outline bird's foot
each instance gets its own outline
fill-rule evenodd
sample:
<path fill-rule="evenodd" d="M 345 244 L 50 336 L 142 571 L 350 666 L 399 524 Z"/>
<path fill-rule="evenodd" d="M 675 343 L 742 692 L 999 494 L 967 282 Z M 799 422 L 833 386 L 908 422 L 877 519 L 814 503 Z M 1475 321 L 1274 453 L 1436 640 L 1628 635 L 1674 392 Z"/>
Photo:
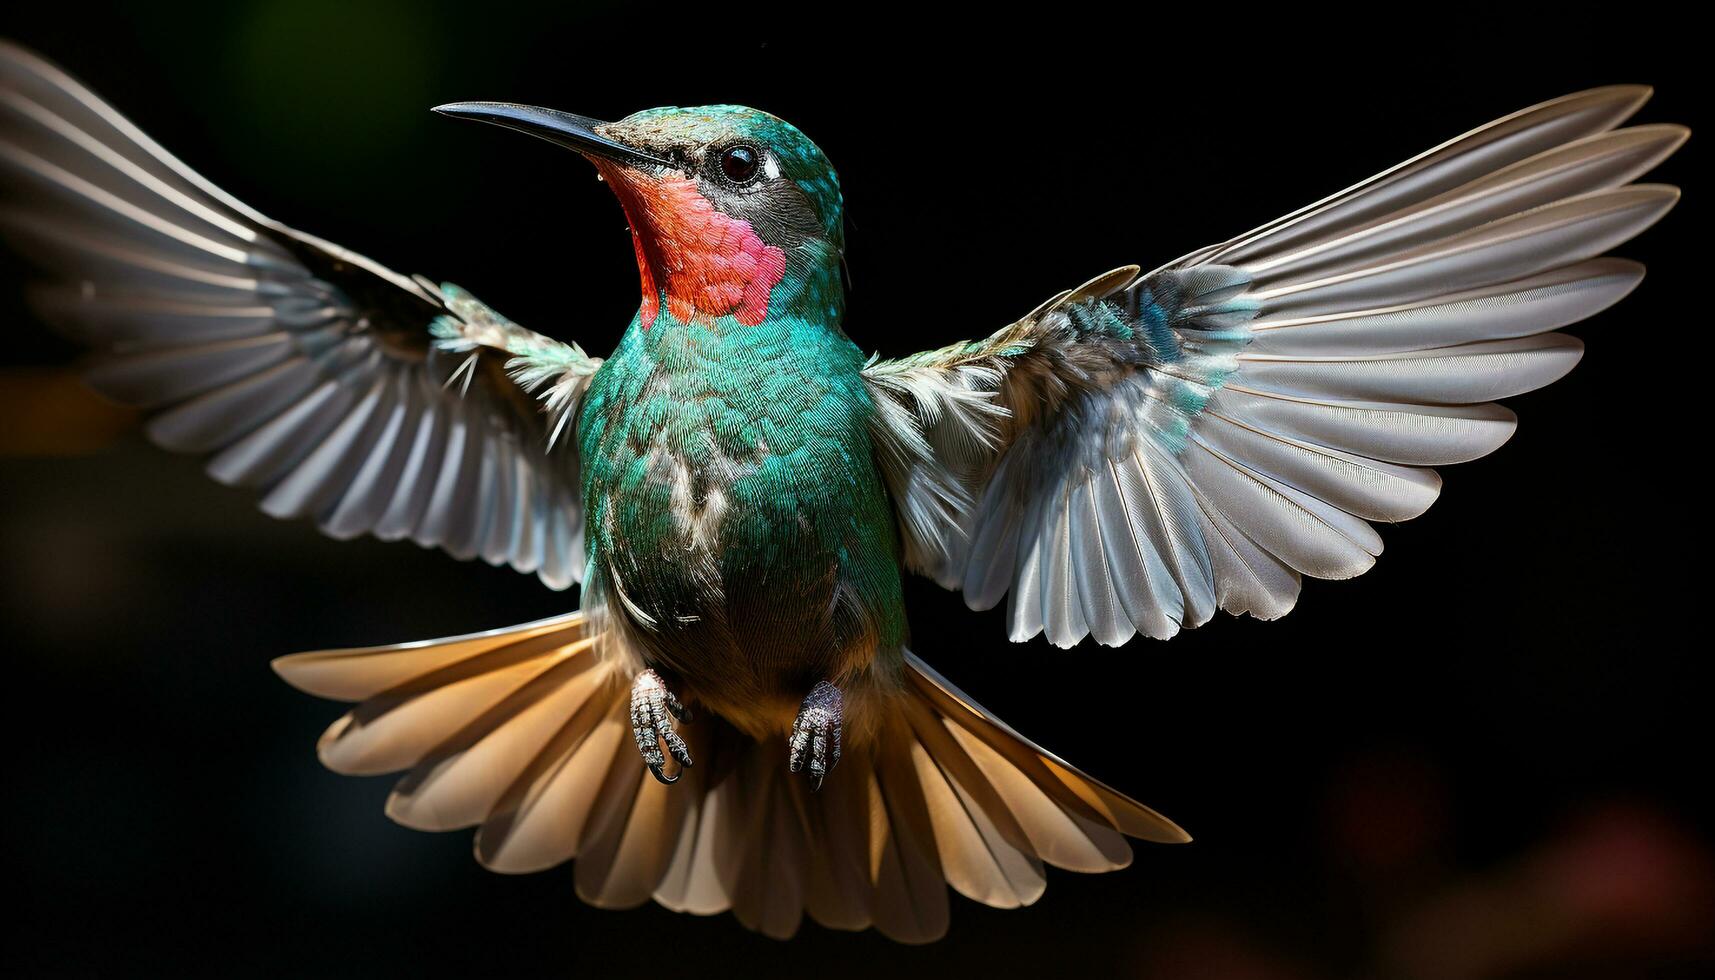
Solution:
<path fill-rule="evenodd" d="M 682 767 L 691 767 L 692 760 L 685 741 L 674 728 L 674 719 L 689 721 L 689 713 L 654 669 L 646 669 L 635 677 L 631 688 L 630 715 L 635 741 L 644 761 L 657 780 L 667 785 L 676 782 L 683 771 L 667 776 L 664 771 L 668 754 Z"/>
<path fill-rule="evenodd" d="M 843 718 L 843 695 L 835 685 L 825 680 L 817 683 L 803 701 L 794 722 L 789 742 L 789 768 L 794 773 L 807 768 L 813 789 L 819 789 L 825 777 L 839 762 L 841 751 L 841 729 Z"/>

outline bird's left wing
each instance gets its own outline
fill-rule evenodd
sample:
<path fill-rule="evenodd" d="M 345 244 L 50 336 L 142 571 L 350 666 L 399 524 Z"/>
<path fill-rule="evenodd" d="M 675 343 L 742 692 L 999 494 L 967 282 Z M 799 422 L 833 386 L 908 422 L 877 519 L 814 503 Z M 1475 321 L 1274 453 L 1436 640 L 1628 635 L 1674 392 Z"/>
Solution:
<path fill-rule="evenodd" d="M 1124 267 L 1059 296 L 989 338 L 866 367 L 877 407 L 876 440 L 911 565 L 986 610 L 1008 594 L 1011 637 L 1019 642 L 1040 633 L 1066 647 L 1088 635 L 1114 646 L 1138 633 L 1161 638 L 1209 620 L 1216 608 L 1274 619 L 1294 606 L 1302 577 L 1349 578 L 1369 569 L 1382 547 L 1372 524 L 1420 515 L 1440 492 L 1434 466 L 1482 457 L 1510 437 L 1516 418 L 1494 401 L 1549 384 L 1571 369 L 1583 350 L 1576 339 L 1553 331 L 1616 303 L 1642 278 L 1642 266 L 1601 254 L 1647 228 L 1678 199 L 1672 187 L 1630 184 L 1681 145 L 1688 131 L 1672 125 L 1614 129 L 1647 99 L 1648 89 L 1621 86 L 1567 96 L 1502 118 L 1317 204 L 1148 274 Z"/>
<path fill-rule="evenodd" d="M 213 455 L 207 470 L 219 481 L 263 490 L 262 508 L 277 517 L 311 516 L 332 536 L 402 538 L 536 574 L 551 587 L 566 588 L 584 573 L 576 455 L 563 431 L 599 362 L 578 349 L 516 326 L 458 289 L 400 275 L 354 253 L 267 219 L 194 173 L 76 81 L 30 52 L 0 41 L 0 182 L 7 191 L 0 228 L 60 280 L 37 296 L 42 311 L 106 355 L 89 377 L 98 391 L 151 412 L 147 433 L 166 449 Z"/>

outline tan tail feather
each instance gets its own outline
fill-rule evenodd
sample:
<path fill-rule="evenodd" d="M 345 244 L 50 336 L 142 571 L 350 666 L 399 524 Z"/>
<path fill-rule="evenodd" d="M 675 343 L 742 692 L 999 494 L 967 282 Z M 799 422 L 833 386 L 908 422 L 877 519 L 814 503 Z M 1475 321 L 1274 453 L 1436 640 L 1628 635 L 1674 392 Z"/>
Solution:
<path fill-rule="evenodd" d="M 576 633 L 582 629 L 586 617 L 579 612 L 512 627 L 435 640 L 381 646 L 309 652 L 277 658 L 272 665 L 276 672 L 294 687 L 317 696 L 344 701 L 360 701 L 444 666 L 496 647 L 545 633 Z"/>
<path fill-rule="evenodd" d="M 1123 835 L 1170 842 L 1190 839 L 1171 822 L 1024 739 L 907 652 L 907 686 L 872 742 L 852 745 L 819 792 L 786 770 L 783 741 L 756 742 L 707 714 L 682 726 L 696 762 L 673 787 L 657 784 L 640 762 L 628 730 L 629 684 L 616 663 L 598 658 L 587 620 L 576 614 L 512 629 L 415 644 L 295 655 L 274 662 L 281 677 L 307 691 L 361 702 L 326 731 L 318 748 L 325 763 L 340 772 L 406 771 L 386 805 L 391 818 L 426 831 L 476 826 L 475 856 L 492 870 L 514 873 L 542 870 L 577 857 L 574 879 L 579 897 L 596 906 L 628 909 L 652 898 L 668 908 L 702 915 L 731 910 L 744 926 L 782 939 L 795 934 L 805 913 L 830 929 L 872 928 L 902 942 L 929 942 L 944 934 L 948 920 L 947 884 L 971 899 L 1002 909 L 1030 905 L 1046 888 L 1045 865 L 1095 872 L 1125 867 L 1132 857 Z"/>

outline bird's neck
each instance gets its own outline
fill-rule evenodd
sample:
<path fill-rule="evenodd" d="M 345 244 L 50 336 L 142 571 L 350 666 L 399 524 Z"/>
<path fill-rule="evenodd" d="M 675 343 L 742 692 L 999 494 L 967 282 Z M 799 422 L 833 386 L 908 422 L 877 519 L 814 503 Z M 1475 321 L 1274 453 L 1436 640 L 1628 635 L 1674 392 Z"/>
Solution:
<path fill-rule="evenodd" d="M 678 178 L 646 182 L 610 177 L 631 229 L 641 285 L 640 326 L 649 330 L 664 310 L 678 323 L 694 323 L 732 318 L 739 326 L 756 326 L 771 317 L 787 316 L 837 327 L 844 316 L 844 298 L 838 250 L 822 239 L 810 238 L 786 249 L 764 242 L 749 222 L 723 213 L 700 194 L 693 180 Z"/>

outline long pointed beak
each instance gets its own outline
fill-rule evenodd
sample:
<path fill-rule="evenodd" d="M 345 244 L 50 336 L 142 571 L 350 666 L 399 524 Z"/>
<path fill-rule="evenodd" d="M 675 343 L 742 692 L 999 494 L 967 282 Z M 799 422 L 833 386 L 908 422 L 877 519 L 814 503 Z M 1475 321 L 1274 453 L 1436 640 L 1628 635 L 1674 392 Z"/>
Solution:
<path fill-rule="evenodd" d="M 595 131 L 605 124 L 600 120 L 546 108 L 499 102 L 462 102 L 436 106 L 434 112 L 452 117 L 490 123 L 539 137 L 582 153 L 593 154 L 623 163 L 672 167 L 673 163 L 606 137 Z"/>

